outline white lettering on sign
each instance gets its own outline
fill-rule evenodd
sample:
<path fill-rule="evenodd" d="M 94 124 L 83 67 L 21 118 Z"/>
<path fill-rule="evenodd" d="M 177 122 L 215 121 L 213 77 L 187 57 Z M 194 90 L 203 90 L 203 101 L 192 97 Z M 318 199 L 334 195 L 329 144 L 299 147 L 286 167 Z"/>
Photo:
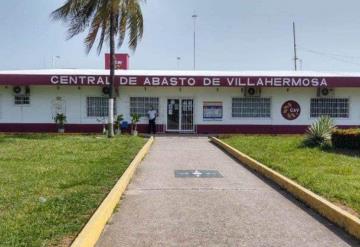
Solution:
<path fill-rule="evenodd" d="M 247 86 L 255 86 L 255 83 L 250 80 L 252 79 L 248 78 L 247 81 Z"/>
<path fill-rule="evenodd" d="M 65 85 L 70 84 L 68 83 L 69 81 L 69 77 L 65 76 L 60 76 L 60 84 Z"/>
<path fill-rule="evenodd" d="M 228 86 L 236 86 L 240 87 L 245 86 L 248 84 L 246 83 L 250 83 L 250 78 L 246 78 L 248 79 L 246 81 L 241 79 L 241 78 L 232 77 L 230 78 L 226 78 L 226 79 Z"/>
<path fill-rule="evenodd" d="M 193 87 L 197 86 L 212 87 L 219 87 L 223 86 L 234 87 L 324 87 L 328 86 L 327 80 L 323 78 L 295 77 L 202 77 L 198 78 L 194 77 L 161 76 L 149 76 L 145 77 L 129 76 L 116 77 L 115 85 L 126 86 L 161 86 L 165 87 L 170 86 L 182 86 Z M 99 86 L 110 85 L 109 76 L 89 76 L 81 75 L 77 76 L 61 75 L 55 75 L 50 78 L 51 85 L 90 85 Z"/>
<path fill-rule="evenodd" d="M 290 87 L 290 82 L 292 81 L 288 78 L 284 78 L 283 82 L 284 86 Z"/>
<path fill-rule="evenodd" d="M 119 80 L 119 84 L 122 85 L 127 85 L 128 81 L 128 78 L 126 77 L 120 77 Z"/>
<path fill-rule="evenodd" d="M 92 77 L 88 77 L 88 82 L 93 85 L 95 85 L 95 77 L 90 76 Z"/>
<path fill-rule="evenodd" d="M 139 86 L 196 86 L 196 80 L 195 78 L 177 77 L 145 77 L 143 84 Z M 137 81 L 133 79 L 133 84 L 128 83 L 128 81 L 124 79 L 121 80 L 121 85 L 138 85 Z"/>
<path fill-rule="evenodd" d="M 196 84 L 196 80 L 193 78 L 189 78 L 188 82 L 189 86 L 195 86 Z"/>
<path fill-rule="evenodd" d="M 211 79 L 209 78 L 204 78 L 203 83 L 204 86 L 211 86 Z"/>
<path fill-rule="evenodd" d="M 173 78 L 170 78 L 170 85 L 172 86 L 176 86 L 177 84 L 177 79 L 175 77 L 171 77 Z"/>
<path fill-rule="evenodd" d="M 105 83 L 101 77 L 99 77 L 98 84 L 101 85 L 105 85 Z"/>
<path fill-rule="evenodd" d="M 50 80 L 51 84 L 58 85 L 56 84 L 65 85 L 110 85 L 110 82 L 108 77 L 94 76 L 73 76 L 61 75 L 57 75 L 55 76 L 51 76 Z"/>
<path fill-rule="evenodd" d="M 137 85 L 137 78 L 135 77 L 129 77 L 129 85 Z"/>
<path fill-rule="evenodd" d="M 220 78 L 216 77 L 209 78 L 205 77 L 203 80 L 203 85 L 206 86 L 212 86 L 216 87 L 221 86 L 221 82 Z"/>
<path fill-rule="evenodd" d="M 50 79 L 51 83 L 56 85 L 57 84 L 59 83 L 59 78 L 56 76 L 52 76 Z"/>

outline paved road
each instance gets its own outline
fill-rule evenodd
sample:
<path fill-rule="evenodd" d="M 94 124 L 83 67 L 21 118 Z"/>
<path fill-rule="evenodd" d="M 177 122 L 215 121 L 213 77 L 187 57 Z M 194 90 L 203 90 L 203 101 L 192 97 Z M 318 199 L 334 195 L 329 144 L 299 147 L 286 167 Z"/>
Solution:
<path fill-rule="evenodd" d="M 350 237 L 342 231 L 296 201 L 272 184 L 261 179 L 229 157 L 216 147 L 208 142 L 207 138 L 185 137 L 157 137 L 149 154 L 141 164 L 122 201 L 118 212 L 114 214 L 97 245 L 102 247 L 125 246 L 292 246 L 324 246 L 328 247 L 343 246 L 360 246 L 359 242 Z M 224 178 L 175 178 L 175 170 L 195 170 L 193 169 L 218 170 Z"/>

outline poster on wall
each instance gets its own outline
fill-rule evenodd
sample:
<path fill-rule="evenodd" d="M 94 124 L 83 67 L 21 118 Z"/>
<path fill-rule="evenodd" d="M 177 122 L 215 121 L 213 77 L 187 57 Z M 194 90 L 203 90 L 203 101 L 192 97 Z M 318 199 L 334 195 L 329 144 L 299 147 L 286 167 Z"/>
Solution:
<path fill-rule="evenodd" d="M 223 103 L 221 102 L 203 102 L 203 119 L 206 120 L 222 120 L 223 116 Z"/>

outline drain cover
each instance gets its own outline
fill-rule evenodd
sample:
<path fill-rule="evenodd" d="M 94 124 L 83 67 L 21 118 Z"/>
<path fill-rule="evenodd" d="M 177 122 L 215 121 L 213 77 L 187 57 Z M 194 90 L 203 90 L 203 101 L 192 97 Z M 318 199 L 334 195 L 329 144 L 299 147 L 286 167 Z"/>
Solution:
<path fill-rule="evenodd" d="M 216 170 L 175 170 L 175 177 L 180 178 L 222 178 L 223 176 Z"/>

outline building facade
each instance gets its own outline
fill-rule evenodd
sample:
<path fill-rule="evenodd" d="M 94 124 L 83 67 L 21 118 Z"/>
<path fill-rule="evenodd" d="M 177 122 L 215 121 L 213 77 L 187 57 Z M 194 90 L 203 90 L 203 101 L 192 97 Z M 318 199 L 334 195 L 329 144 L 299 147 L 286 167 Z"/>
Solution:
<path fill-rule="evenodd" d="M 352 127 L 360 125 L 360 74 L 301 72 L 212 72 L 190 71 L 117 71 L 115 82 L 117 96 L 115 110 L 117 114 L 123 114 L 125 121 L 131 122 L 131 114 L 140 114 L 139 132 L 147 131 L 147 111 L 152 107 L 158 111 L 158 117 L 156 121 L 158 132 L 194 133 L 205 134 L 234 133 L 302 133 L 314 120 L 323 115 L 331 116 L 338 127 Z M 107 120 L 108 107 L 107 103 L 109 78 L 107 70 L 40 70 L 36 71 L 0 71 L 0 132 L 52 132 L 58 130 L 53 119 L 57 113 L 64 113 L 67 117 L 66 132 L 101 132 Z"/>

